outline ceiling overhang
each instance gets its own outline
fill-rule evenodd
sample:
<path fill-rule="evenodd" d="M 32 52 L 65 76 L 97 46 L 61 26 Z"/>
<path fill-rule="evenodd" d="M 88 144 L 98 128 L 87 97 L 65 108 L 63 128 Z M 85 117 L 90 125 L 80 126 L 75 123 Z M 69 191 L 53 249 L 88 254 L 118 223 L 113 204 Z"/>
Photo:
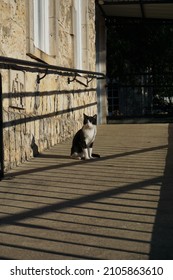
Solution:
<path fill-rule="evenodd" d="M 105 17 L 120 17 L 137 18 L 156 19 L 169 20 L 173 20 L 173 0 L 163 1 L 165 0 L 98 0 L 98 3 Z"/>

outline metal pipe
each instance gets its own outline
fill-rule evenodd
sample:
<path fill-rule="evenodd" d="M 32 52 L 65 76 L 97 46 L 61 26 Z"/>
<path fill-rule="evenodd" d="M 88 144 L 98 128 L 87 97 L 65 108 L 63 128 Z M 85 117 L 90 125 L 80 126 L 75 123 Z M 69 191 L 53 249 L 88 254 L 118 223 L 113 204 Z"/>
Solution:
<path fill-rule="evenodd" d="M 141 1 L 144 4 L 167 4 L 171 3 L 172 5 L 172 0 L 114 0 L 110 1 L 104 0 L 104 5 L 111 5 L 109 6 L 114 5 L 132 5 L 136 4 L 137 6 Z"/>
<path fill-rule="evenodd" d="M 3 113 L 2 98 L 2 75 L 0 72 L 0 180 L 3 176 L 4 178 L 4 155 L 3 140 Z"/>
<path fill-rule="evenodd" d="M 56 72 L 67 72 L 64 74 L 71 73 L 72 75 L 81 74 L 85 74 L 89 77 L 93 77 L 96 78 L 103 77 L 104 79 L 105 75 L 103 73 L 90 71 L 78 69 L 62 67 L 60 66 L 52 65 L 44 63 L 37 62 L 33 62 L 25 60 L 18 59 L 0 56 L 0 64 L 1 62 L 0 68 L 3 68 L 2 62 L 5 66 L 4 68 L 10 69 L 14 69 L 15 67 L 26 66 L 33 68 L 37 68 L 41 70 L 54 70 L 55 72 L 52 72 L 52 74 L 56 74 Z M 49 72 L 47 73 L 49 74 Z M 51 75 L 51 71 L 50 73 Z M 27 72 L 27 69 L 26 70 Z M 63 75 L 63 73 L 62 74 Z"/>

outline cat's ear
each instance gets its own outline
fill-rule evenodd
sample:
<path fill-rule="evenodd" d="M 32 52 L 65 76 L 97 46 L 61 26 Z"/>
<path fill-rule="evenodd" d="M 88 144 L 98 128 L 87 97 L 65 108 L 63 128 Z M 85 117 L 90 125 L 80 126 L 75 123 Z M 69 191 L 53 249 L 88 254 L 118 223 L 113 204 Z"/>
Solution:
<path fill-rule="evenodd" d="M 83 114 L 84 120 L 87 120 L 89 117 L 85 114 Z"/>
<path fill-rule="evenodd" d="M 97 115 L 96 113 L 93 117 L 93 118 L 97 119 Z"/>
<path fill-rule="evenodd" d="M 83 124 L 85 125 L 88 121 L 88 116 L 85 114 L 83 114 Z"/>

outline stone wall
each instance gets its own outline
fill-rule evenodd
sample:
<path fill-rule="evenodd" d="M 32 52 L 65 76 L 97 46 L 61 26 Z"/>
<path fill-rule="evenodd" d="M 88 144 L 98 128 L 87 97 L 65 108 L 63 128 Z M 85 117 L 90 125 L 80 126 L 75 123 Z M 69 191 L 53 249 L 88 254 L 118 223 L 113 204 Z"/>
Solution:
<path fill-rule="evenodd" d="M 37 77 L 38 73 L 33 73 L 25 71 L 9 70 L 0 70 L 2 74 L 3 95 L 4 147 L 4 158 L 5 172 L 36 155 L 46 149 L 60 142 L 72 137 L 82 124 L 84 112 L 89 115 L 95 114 L 97 110 L 96 80 L 91 81 L 87 87 L 75 81 L 68 83 L 68 77 L 60 75 L 48 75 L 37 84 Z M 42 58 L 45 62 L 61 66 L 74 68 L 74 46 L 73 42 L 74 38 L 72 30 L 72 12 L 73 0 L 64 1 L 56 0 L 51 0 L 52 9 L 59 8 L 54 15 L 55 17 L 54 22 L 51 26 L 51 34 L 53 34 L 54 54 L 50 56 L 32 48 L 31 49 L 32 34 L 30 26 L 31 18 L 28 20 L 28 3 L 33 1 L 13 0 L 1 0 L 0 29 L 1 40 L 0 43 L 0 55 L 10 57 L 34 61 L 38 58 Z M 87 30 L 88 34 L 88 48 L 89 69 L 85 70 L 95 71 L 95 0 L 88 0 L 88 7 L 89 17 Z"/>

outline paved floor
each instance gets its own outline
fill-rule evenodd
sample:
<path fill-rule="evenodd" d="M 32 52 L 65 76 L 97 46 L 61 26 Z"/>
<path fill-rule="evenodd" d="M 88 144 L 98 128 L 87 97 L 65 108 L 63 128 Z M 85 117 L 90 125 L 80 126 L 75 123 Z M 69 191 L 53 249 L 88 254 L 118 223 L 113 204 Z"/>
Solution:
<path fill-rule="evenodd" d="M 101 155 L 101 159 L 86 161 L 78 161 L 69 158 L 71 141 L 57 145 L 36 158 L 8 173 L 5 179 L 0 182 L 0 259 L 173 259 L 173 124 L 119 124 L 117 125 L 107 125 L 99 126 L 97 137 L 94 148 L 95 152 Z"/>

